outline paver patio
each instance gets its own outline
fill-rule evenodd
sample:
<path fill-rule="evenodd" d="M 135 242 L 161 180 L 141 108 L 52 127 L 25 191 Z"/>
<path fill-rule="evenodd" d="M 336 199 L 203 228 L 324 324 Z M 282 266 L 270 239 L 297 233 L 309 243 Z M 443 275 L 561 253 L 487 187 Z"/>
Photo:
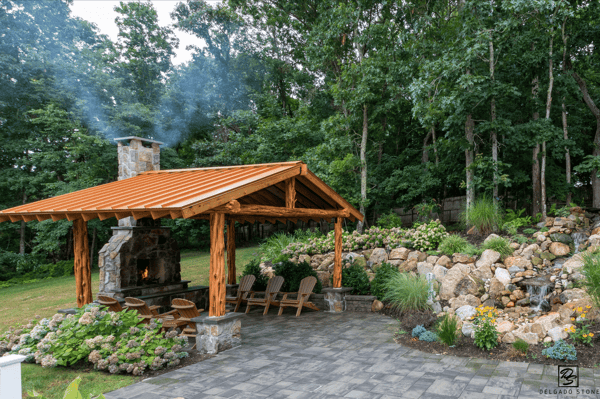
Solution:
<path fill-rule="evenodd" d="M 395 320 L 378 314 L 368 313 L 344 313 L 304 312 L 297 318 L 290 312 L 277 318 L 275 310 L 265 317 L 258 310 L 247 315 L 242 321 L 243 347 L 220 353 L 215 357 L 106 394 L 106 399 L 129 399 L 264 398 L 441 398 L 456 397 L 472 399 L 566 397 L 600 399 L 600 395 L 582 393 L 586 390 L 600 389 L 600 369 L 580 369 L 580 394 L 573 390 L 573 395 L 540 394 L 540 389 L 552 392 L 557 389 L 557 367 L 517 362 L 503 362 L 429 354 L 394 344 L 392 337 L 398 326 Z"/>

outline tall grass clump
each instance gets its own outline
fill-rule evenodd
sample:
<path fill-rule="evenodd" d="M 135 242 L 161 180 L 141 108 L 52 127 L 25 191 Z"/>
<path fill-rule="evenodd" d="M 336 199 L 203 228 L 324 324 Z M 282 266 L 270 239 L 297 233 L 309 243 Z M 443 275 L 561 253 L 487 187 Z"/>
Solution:
<path fill-rule="evenodd" d="M 455 234 L 451 234 L 444 238 L 439 245 L 438 250 L 442 253 L 449 256 L 453 255 L 455 253 L 464 253 L 467 249 L 469 245 L 468 241 L 464 238 L 460 236 Z"/>
<path fill-rule="evenodd" d="M 457 325 L 458 327 L 458 320 L 456 317 L 447 314 L 443 318 L 438 327 L 437 333 L 439 341 L 449 346 L 453 346 L 458 338 Z"/>
<path fill-rule="evenodd" d="M 590 254 L 586 253 L 582 255 L 584 264 L 583 271 L 585 277 L 584 283 L 587 289 L 587 292 L 596 306 L 600 307 L 600 254 Z"/>
<path fill-rule="evenodd" d="M 322 235 L 320 232 L 316 233 L 309 230 L 297 230 L 292 234 L 288 234 L 284 232 L 278 232 L 268 237 L 260 246 L 259 251 L 262 255 L 262 261 L 283 261 L 282 256 L 285 252 L 283 251 L 292 243 L 308 243 L 310 239 L 318 237 Z M 286 260 L 290 256 L 285 256 Z"/>
<path fill-rule="evenodd" d="M 476 200 L 471 206 L 471 207 L 461 214 L 462 221 L 468 226 L 475 226 L 479 233 L 486 235 L 498 230 L 502 223 L 502 217 L 501 213 L 494 204 L 491 198 L 483 197 Z"/>
<path fill-rule="evenodd" d="M 389 302 L 391 306 L 402 311 L 416 311 L 428 309 L 429 305 L 427 304 L 428 294 L 428 283 L 424 277 L 414 275 L 410 273 L 401 273 L 390 278 L 385 287 L 385 293 L 383 296 L 383 302 Z"/>
<path fill-rule="evenodd" d="M 490 249 L 500 253 L 500 254 L 504 256 L 509 256 L 513 254 L 513 250 L 510 246 L 510 242 L 508 239 L 501 237 L 493 237 L 488 240 L 482 244 L 482 250 Z"/>

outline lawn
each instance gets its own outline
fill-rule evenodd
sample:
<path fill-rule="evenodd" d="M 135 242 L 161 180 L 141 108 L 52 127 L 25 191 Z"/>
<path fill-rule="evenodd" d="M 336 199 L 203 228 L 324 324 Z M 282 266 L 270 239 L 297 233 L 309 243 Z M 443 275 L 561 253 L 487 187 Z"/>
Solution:
<path fill-rule="evenodd" d="M 36 315 L 43 317 L 50 317 L 55 314 L 58 309 L 74 307 L 76 302 L 75 291 L 75 280 L 74 276 L 49 279 L 34 283 L 0 289 L 0 333 L 19 323 L 26 323 Z M 190 251 L 181 253 L 182 279 L 191 281 L 190 285 L 208 285 L 209 256 L 207 252 Z M 249 247 L 236 250 L 236 262 L 238 277 L 243 272 L 243 268 L 258 252 L 258 247 Z M 92 293 L 94 298 L 98 291 L 98 269 L 92 272 Z"/>

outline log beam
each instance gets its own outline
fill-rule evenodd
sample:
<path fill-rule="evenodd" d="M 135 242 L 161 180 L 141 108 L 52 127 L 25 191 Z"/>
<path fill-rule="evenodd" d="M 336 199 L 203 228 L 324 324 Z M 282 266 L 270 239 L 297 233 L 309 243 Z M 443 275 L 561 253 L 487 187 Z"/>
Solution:
<path fill-rule="evenodd" d="M 87 223 L 82 219 L 74 219 L 73 224 L 74 260 L 74 268 L 76 283 L 76 290 L 77 306 L 79 307 L 92 302 L 93 298 L 92 299 L 89 247 L 88 240 Z"/>
<path fill-rule="evenodd" d="M 226 204 L 211 209 L 211 214 L 212 212 L 225 213 L 234 213 L 240 210 L 241 205 L 240 204 L 237 200 L 234 200 L 230 201 Z"/>
<path fill-rule="evenodd" d="M 227 284 L 236 284 L 236 261 L 235 224 L 235 220 L 229 218 L 227 229 L 227 255 L 228 275 Z"/>
<path fill-rule="evenodd" d="M 291 178 L 286 180 L 285 183 L 286 208 L 291 209 L 295 208 L 296 200 L 296 191 L 295 184 L 296 180 L 294 176 Z"/>
<path fill-rule="evenodd" d="M 225 315 L 225 298 L 226 294 L 225 277 L 224 269 L 225 263 L 224 254 L 225 256 L 224 233 L 224 223 L 225 215 L 222 213 L 210 213 L 210 246 L 209 287 L 209 317 L 219 317 Z"/>
<path fill-rule="evenodd" d="M 304 217 L 329 219 L 337 217 L 349 217 L 349 210 L 345 209 L 339 210 L 333 209 L 329 210 L 301 208 L 288 208 L 268 206 L 258 205 L 242 205 L 239 211 L 232 211 L 231 215 L 248 215 L 272 217 L 277 218 L 281 217 L 298 218 Z"/>
<path fill-rule="evenodd" d="M 343 218 L 337 217 L 334 228 L 335 235 L 334 254 L 333 286 L 333 288 L 342 288 L 342 224 Z"/>

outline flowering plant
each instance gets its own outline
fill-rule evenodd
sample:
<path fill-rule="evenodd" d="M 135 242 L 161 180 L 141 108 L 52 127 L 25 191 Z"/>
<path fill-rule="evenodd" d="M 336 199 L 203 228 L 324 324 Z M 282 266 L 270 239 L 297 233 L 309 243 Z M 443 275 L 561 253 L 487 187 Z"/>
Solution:
<path fill-rule="evenodd" d="M 436 249 L 444 238 L 448 236 L 445 228 L 438 219 L 429 223 L 415 224 L 416 228 L 407 232 L 407 238 L 412 241 L 412 244 L 414 248 L 420 251 L 431 251 Z"/>
<path fill-rule="evenodd" d="M 571 326 L 564 329 L 570 334 L 571 339 L 575 342 L 580 342 L 588 345 L 593 346 L 592 341 L 594 334 L 588 330 L 588 324 L 583 324 L 585 323 L 588 310 L 584 310 L 581 306 L 575 309 L 577 317 L 572 317 L 571 320 L 582 325 L 578 328 Z M 591 308 L 591 306 L 586 306 L 587 309 Z"/>
<path fill-rule="evenodd" d="M 498 312 L 494 307 L 483 307 L 482 305 L 476 308 L 476 315 L 472 317 L 475 328 L 475 339 L 474 341 L 475 345 L 481 349 L 490 350 L 498 345 L 498 332 L 495 325 Z"/>

